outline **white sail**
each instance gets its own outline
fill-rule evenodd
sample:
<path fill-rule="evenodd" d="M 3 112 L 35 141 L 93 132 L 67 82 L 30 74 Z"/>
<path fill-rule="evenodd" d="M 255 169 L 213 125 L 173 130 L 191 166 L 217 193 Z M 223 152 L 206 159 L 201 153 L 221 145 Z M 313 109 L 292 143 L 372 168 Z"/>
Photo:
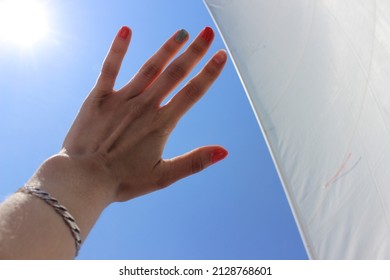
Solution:
<path fill-rule="evenodd" d="M 277 0 L 205 0 L 207 5 L 223 37 L 252 105 L 267 141 L 309 256 L 315 259 L 390 259 L 390 24 L 390 0 Z"/>

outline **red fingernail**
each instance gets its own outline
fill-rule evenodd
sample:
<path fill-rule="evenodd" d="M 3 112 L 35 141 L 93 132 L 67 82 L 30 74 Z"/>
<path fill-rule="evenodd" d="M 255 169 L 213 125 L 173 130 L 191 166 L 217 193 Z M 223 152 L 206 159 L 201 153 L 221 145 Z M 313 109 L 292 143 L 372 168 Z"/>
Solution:
<path fill-rule="evenodd" d="M 214 34 L 213 30 L 209 27 L 205 27 L 201 33 L 201 37 L 206 41 L 209 42 L 214 38 Z"/>
<path fill-rule="evenodd" d="M 128 37 L 130 33 L 130 31 L 129 27 L 125 26 L 123 26 L 118 33 L 118 36 L 122 39 L 126 40 Z"/>
<path fill-rule="evenodd" d="M 225 149 L 221 148 L 218 148 L 212 152 L 211 157 L 211 161 L 213 164 L 224 159 L 228 154 L 228 153 Z"/>

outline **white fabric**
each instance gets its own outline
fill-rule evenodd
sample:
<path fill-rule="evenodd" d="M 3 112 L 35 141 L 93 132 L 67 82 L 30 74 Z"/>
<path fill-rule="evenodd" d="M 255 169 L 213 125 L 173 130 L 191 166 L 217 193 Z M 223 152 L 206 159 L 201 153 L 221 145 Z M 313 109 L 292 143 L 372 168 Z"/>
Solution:
<path fill-rule="evenodd" d="M 207 5 L 225 41 L 258 119 L 269 146 L 307 250 L 310 257 L 316 259 L 390 259 L 390 24 L 390 0 L 378 0 L 205 0 Z"/>

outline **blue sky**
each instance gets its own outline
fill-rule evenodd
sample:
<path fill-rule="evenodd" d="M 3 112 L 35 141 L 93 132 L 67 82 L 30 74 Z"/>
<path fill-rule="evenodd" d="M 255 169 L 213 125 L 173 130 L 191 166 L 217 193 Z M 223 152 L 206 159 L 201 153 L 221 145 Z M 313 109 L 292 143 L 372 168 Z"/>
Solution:
<path fill-rule="evenodd" d="M 116 203 L 106 209 L 80 251 L 78 259 L 307 259 L 306 254 L 281 185 L 260 129 L 232 63 L 229 61 L 223 73 L 207 94 L 181 121 L 167 143 L 164 157 L 169 158 L 203 145 L 221 144 L 230 152 L 227 159 L 194 176 L 182 180 L 164 190 L 123 203 Z M 0 155 L 0 199 L 4 198 L 13 192 L 29 178 L 42 161 L 59 150 L 63 140 L 81 104 L 96 80 L 101 64 L 113 37 L 122 25 L 129 25 L 133 31 L 132 42 L 117 81 L 117 87 L 123 85 L 169 36 L 179 29 L 185 28 L 193 39 L 204 26 L 216 28 L 202 0 L 167 0 L 163 1 L 151 0 L 133 1 L 117 0 L 94 0 L 76 1 L 44 0 L 49 11 L 50 35 L 29 49 L 21 49 L 5 41 L 0 42 L 0 92 L 1 96 L 0 125 L 1 136 Z M 214 43 L 205 59 L 209 59 L 212 53 L 225 47 L 218 33 Z M 200 69 L 205 60 L 194 71 L 192 75 Z"/>

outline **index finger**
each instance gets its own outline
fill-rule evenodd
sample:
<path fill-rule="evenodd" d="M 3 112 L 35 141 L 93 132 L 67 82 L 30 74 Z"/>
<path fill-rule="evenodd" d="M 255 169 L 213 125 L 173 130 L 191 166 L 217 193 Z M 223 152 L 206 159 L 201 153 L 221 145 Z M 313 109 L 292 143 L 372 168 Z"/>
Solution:
<path fill-rule="evenodd" d="M 124 57 L 127 51 L 129 44 L 131 36 L 131 30 L 128 26 L 123 26 L 119 31 L 114 39 L 112 44 L 102 66 L 101 72 L 97 81 L 96 86 L 97 92 L 104 95 L 108 92 L 112 92 L 115 85 L 116 78 L 118 74 Z"/>

